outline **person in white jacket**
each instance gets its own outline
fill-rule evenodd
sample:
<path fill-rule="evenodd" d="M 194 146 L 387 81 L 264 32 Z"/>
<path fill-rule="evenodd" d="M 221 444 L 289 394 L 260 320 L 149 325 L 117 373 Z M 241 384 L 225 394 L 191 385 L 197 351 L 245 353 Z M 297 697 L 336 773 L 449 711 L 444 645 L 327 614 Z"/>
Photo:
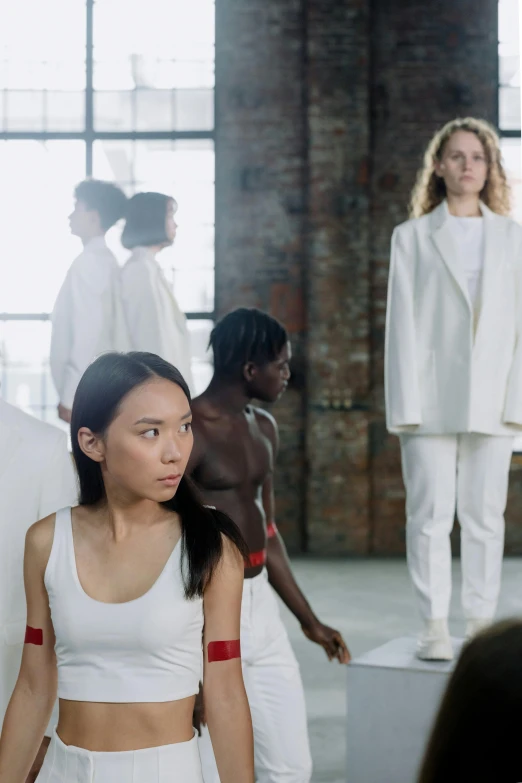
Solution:
<path fill-rule="evenodd" d="M 522 428 L 522 227 L 509 218 L 509 194 L 496 133 L 488 124 L 470 117 L 449 122 L 431 141 L 412 198 L 411 219 L 395 228 L 393 233 L 385 336 L 385 393 L 388 430 L 400 436 L 403 477 L 406 489 L 407 561 L 424 624 L 418 645 L 419 658 L 449 660 L 454 656 L 447 623 L 451 589 L 451 557 L 450 536 L 456 509 L 461 528 L 462 602 L 469 638 L 494 618 L 500 588 L 504 535 L 504 515 L 514 434 Z"/>
<path fill-rule="evenodd" d="M 177 226 L 175 220 L 177 205 L 172 197 L 159 193 L 147 192 L 137 194 L 130 199 L 127 209 L 125 225 L 121 240 L 124 247 L 132 252 L 121 273 L 123 302 L 130 342 L 130 350 L 155 353 L 176 367 L 186 380 L 192 393 L 194 388 L 191 366 L 190 337 L 185 316 L 179 307 L 171 287 L 156 258 L 158 252 L 174 243 Z"/>
<path fill-rule="evenodd" d="M 25 535 L 30 526 L 38 520 L 61 508 L 75 503 L 77 496 L 76 478 L 71 457 L 68 452 L 66 435 L 57 428 L 33 418 L 0 398 L 0 729 L 19 672 L 26 626 L 26 612 L 23 576 L 23 556 Z M 44 743 L 29 780 L 33 780 L 41 764 L 48 739 Z"/>
<path fill-rule="evenodd" d="M 119 275 L 120 271 L 116 258 L 106 245 L 105 233 L 124 216 L 127 199 L 122 190 L 112 183 L 98 180 L 86 180 L 78 185 L 75 191 L 75 208 L 69 218 L 71 233 L 80 238 L 84 246 L 82 252 L 71 265 L 57 298 L 52 315 L 52 331 L 50 360 L 52 377 L 59 397 L 58 413 L 62 420 L 69 422 L 75 392 L 83 372 L 98 354 L 110 350 L 128 351 L 126 328 L 120 298 Z"/>

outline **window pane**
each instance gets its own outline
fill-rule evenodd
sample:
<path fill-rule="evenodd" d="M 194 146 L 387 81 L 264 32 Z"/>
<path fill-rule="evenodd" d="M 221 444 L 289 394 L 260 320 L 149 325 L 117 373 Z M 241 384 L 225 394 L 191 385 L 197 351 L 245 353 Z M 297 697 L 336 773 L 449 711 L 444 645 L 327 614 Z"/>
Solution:
<path fill-rule="evenodd" d="M 499 119 L 500 127 L 505 130 L 517 130 L 521 128 L 521 111 L 520 88 L 510 87 L 501 87 L 499 89 Z"/>
<path fill-rule="evenodd" d="M 520 59 L 518 55 L 511 55 L 509 56 L 500 56 L 499 63 L 499 81 L 502 86 L 520 87 Z"/>
<path fill-rule="evenodd" d="M 85 175 L 85 148 L 81 141 L 53 141 L 45 143 L 36 141 L 0 141 L 0 170 L 2 174 L 2 187 L 1 206 L 4 219 L 0 233 L 0 267 L 2 278 L 0 289 L 0 312 L 50 312 L 68 267 L 81 249 L 80 241 L 70 235 L 67 218 L 72 208 L 74 187 Z M 30 171 L 30 181 L 21 173 Z"/>
<path fill-rule="evenodd" d="M 56 409 L 58 401 L 50 374 L 49 361 L 51 326 L 50 321 L 0 321 L 0 393 L 3 399 L 27 412 L 64 428 L 65 424 L 59 422 Z"/>
<path fill-rule="evenodd" d="M 13 90 L 5 92 L 5 120 L 1 126 L 4 130 L 15 131 L 32 131 L 39 132 L 47 130 L 58 131 L 82 131 L 85 124 L 85 94 L 81 92 L 29 91 L 31 90 L 17 91 Z"/>
<path fill-rule="evenodd" d="M 47 128 L 56 131 L 82 131 L 85 125 L 85 94 L 82 92 L 62 92 L 50 91 L 45 94 L 46 104 Z"/>
<path fill-rule="evenodd" d="M 185 312 L 212 312 L 214 305 L 214 267 L 200 267 L 193 264 L 191 268 L 182 270 L 175 268 L 165 271 L 170 272 L 169 276 L 180 305 Z"/>
<path fill-rule="evenodd" d="M 208 350 L 208 345 L 211 331 L 214 325 L 212 321 L 208 320 L 189 320 L 188 323 L 191 341 L 192 361 L 192 368 L 196 395 L 202 393 L 207 387 L 211 379 L 213 370 L 212 357 L 212 352 Z"/>
<path fill-rule="evenodd" d="M 126 111 L 119 118 L 118 130 L 205 130 L 213 128 L 214 74 L 214 0 L 172 0 L 167 4 L 162 0 L 151 0 L 145 4 L 130 4 L 125 0 L 96 0 L 94 17 L 94 59 L 95 125 L 98 130 L 115 129 L 102 94 L 109 91 L 117 103 L 126 103 L 125 93 L 132 98 L 135 113 Z M 118 36 L 114 35 L 114 28 L 118 28 Z M 154 91 L 162 92 L 155 98 Z"/>
<path fill-rule="evenodd" d="M 211 130 L 214 126 L 214 91 L 210 89 L 204 90 L 190 90 L 186 89 L 176 91 L 175 96 L 175 128 L 180 131 L 187 130 Z"/>
<path fill-rule="evenodd" d="M 159 90 L 141 89 L 135 93 L 136 111 L 135 129 L 139 131 L 158 131 L 169 130 L 175 127 L 174 116 L 174 93 L 168 90 Z"/>
<path fill-rule="evenodd" d="M 36 131 L 43 130 L 74 130 L 83 123 L 84 101 L 79 99 L 85 87 L 85 0 L 48 0 L 39 4 L 31 0 L 20 0 L 15 3 L 3 3 L 0 30 L 0 102 L 4 101 L 5 93 L 7 109 L 2 128 L 8 130 Z M 68 118 L 64 121 L 64 112 L 52 108 L 47 117 L 46 90 L 62 93 L 69 98 Z"/>
<path fill-rule="evenodd" d="M 27 130 L 28 131 L 40 131 L 44 129 L 44 95 L 43 91 L 36 92 L 31 90 L 19 91 L 12 90 L 7 92 L 5 103 L 6 107 L 5 118 L 5 129 L 13 131 Z"/>
<path fill-rule="evenodd" d="M 133 93 L 129 92 L 116 92 L 107 91 L 94 93 L 94 109 L 96 120 L 96 126 L 98 130 L 109 131 L 120 131 L 132 129 L 135 123 L 133 109 Z"/>
<path fill-rule="evenodd" d="M 41 3 L 33 0 L 17 0 L 16 3 L 3 3 L 2 8 L 2 23 L 0 27 L 0 47 L 3 51 L 7 60 L 20 59 L 30 62 L 67 63 L 73 64 L 84 61 L 85 47 L 85 33 L 86 11 L 85 0 L 47 0 Z"/>
<path fill-rule="evenodd" d="M 519 4 L 517 0 L 499 0 L 498 7 L 499 40 L 500 44 L 509 46 L 513 53 L 518 53 L 519 47 Z"/>
<path fill-rule="evenodd" d="M 513 204 L 512 217 L 522 224 L 522 170 L 521 147 L 521 138 L 502 138 L 501 145 L 503 163 L 511 190 Z"/>

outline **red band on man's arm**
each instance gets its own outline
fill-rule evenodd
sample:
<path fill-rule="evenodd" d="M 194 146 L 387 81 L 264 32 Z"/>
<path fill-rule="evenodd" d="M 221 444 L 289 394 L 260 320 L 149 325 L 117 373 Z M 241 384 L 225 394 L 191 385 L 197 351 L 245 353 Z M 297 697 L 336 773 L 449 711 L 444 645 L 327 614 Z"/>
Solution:
<path fill-rule="evenodd" d="M 24 643 L 28 644 L 32 644 L 40 646 L 43 645 L 43 629 L 36 629 L 26 625 L 26 631 Z"/>
<path fill-rule="evenodd" d="M 268 539 L 272 538 L 276 536 L 278 531 L 277 528 L 276 524 L 274 521 L 270 521 L 267 525 L 267 537 Z"/>
<path fill-rule="evenodd" d="M 210 642 L 208 645 L 208 659 L 209 663 L 219 661 L 229 660 L 241 657 L 240 640 L 236 640 L 232 641 L 224 641 Z"/>
<path fill-rule="evenodd" d="M 257 552 L 250 553 L 248 557 L 245 562 L 245 568 L 252 568 L 260 566 L 266 564 L 266 548 Z"/>

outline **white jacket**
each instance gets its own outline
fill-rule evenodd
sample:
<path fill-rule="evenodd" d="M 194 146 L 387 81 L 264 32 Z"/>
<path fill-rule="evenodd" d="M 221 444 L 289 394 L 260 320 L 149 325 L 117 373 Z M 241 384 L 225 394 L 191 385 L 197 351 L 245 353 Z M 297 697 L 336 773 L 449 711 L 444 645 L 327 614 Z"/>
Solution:
<path fill-rule="evenodd" d="M 123 304 L 131 343 L 131 350 L 153 352 L 174 365 L 180 371 L 193 394 L 194 388 L 192 376 L 190 338 L 185 317 L 178 305 L 170 286 L 152 252 L 149 248 L 136 247 L 121 271 Z"/>
<path fill-rule="evenodd" d="M 0 399 L 0 726 L 19 672 L 26 624 L 26 610 L 23 577 L 23 552 L 26 532 L 33 523 L 62 507 L 77 504 L 77 489 L 72 460 L 68 452 L 66 435 L 57 428 L 39 421 Z"/>
<path fill-rule="evenodd" d="M 480 208 L 484 219 L 484 261 L 479 308 L 474 314 L 469 295 L 463 266 L 459 258 L 450 225 L 448 209 L 445 201 L 429 214 L 400 224 L 393 233 L 385 337 L 385 393 L 388 431 L 399 433 L 409 427 L 414 434 L 450 434 L 472 432 L 494 435 L 514 435 L 522 426 L 522 227 L 509 218 L 495 214 L 482 203 Z"/>
<path fill-rule="evenodd" d="M 50 359 L 52 377 L 61 403 L 71 410 L 76 389 L 85 369 L 100 354 L 108 350 L 129 351 L 129 340 L 121 301 L 120 278 L 120 269 L 115 257 L 107 246 L 102 236 L 90 241 L 71 266 L 57 298 L 52 317 L 52 333 Z"/>

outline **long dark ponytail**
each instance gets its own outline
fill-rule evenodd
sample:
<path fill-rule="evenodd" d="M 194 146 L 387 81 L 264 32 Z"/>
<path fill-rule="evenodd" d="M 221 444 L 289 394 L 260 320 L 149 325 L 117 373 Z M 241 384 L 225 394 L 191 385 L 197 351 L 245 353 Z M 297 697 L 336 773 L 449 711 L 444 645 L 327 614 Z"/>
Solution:
<path fill-rule="evenodd" d="M 100 464 L 90 459 L 80 448 L 77 435 L 80 428 L 85 427 L 102 437 L 116 416 L 123 400 L 133 389 L 156 377 L 160 377 L 179 385 L 190 403 L 191 395 L 185 380 L 176 368 L 155 354 L 140 352 L 124 353 L 106 353 L 97 358 L 86 370 L 76 390 L 71 419 L 72 447 L 79 479 L 80 491 L 79 505 L 95 505 L 107 498 Z M 179 515 L 181 520 L 183 572 L 186 598 L 193 598 L 202 595 L 222 555 L 223 547 L 222 535 L 228 537 L 245 557 L 249 553 L 237 525 L 225 514 L 203 505 L 193 484 L 188 477 L 184 475 L 173 498 L 161 504 Z"/>

